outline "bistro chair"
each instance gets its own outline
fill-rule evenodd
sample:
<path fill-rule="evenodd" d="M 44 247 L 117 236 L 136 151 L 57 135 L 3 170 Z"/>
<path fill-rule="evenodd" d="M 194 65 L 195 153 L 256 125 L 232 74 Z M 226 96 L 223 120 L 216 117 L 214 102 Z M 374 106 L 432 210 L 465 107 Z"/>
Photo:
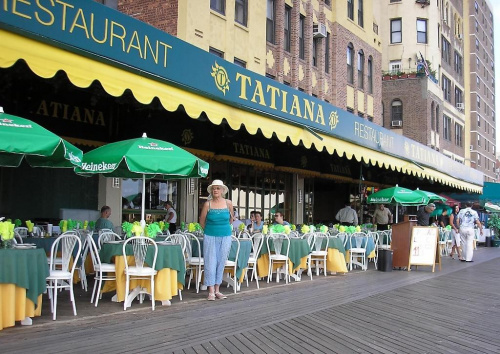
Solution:
<path fill-rule="evenodd" d="M 323 272 L 326 277 L 327 273 L 327 261 L 328 251 L 329 237 L 327 233 L 317 232 L 314 235 L 313 247 L 311 247 L 311 252 L 310 256 L 312 261 L 310 262 L 315 264 L 316 274 L 318 276 L 320 272 L 320 263 L 324 264 L 323 265 Z"/>
<path fill-rule="evenodd" d="M 27 237 L 29 233 L 28 232 L 28 228 L 26 227 L 18 227 L 14 228 L 14 234 L 18 236 L 20 237 L 18 238 L 25 238 Z"/>
<path fill-rule="evenodd" d="M 315 234 L 311 232 L 310 233 L 306 233 L 301 237 L 306 240 L 310 250 L 312 251 L 314 247 Z M 311 262 L 312 264 L 311 257 L 311 253 L 309 253 L 309 255 L 307 257 L 307 265 L 308 269 L 307 274 L 310 278 L 312 281 L 312 269 Z"/>
<path fill-rule="evenodd" d="M 257 288 L 258 289 L 260 288 L 259 283 L 259 278 L 257 274 L 257 264 L 264 241 L 264 236 L 261 232 L 253 234 L 251 237 L 252 249 L 248 261 L 248 266 L 247 271 L 251 269 L 251 276 L 250 281 L 253 281 L 254 277 L 255 277 Z M 248 275 L 246 277 L 247 287 L 249 286 Z"/>
<path fill-rule="evenodd" d="M 196 292 L 199 293 L 200 285 L 202 279 L 202 275 L 204 270 L 204 258 L 202 255 L 202 250 L 200 244 L 200 240 L 194 234 L 190 233 L 184 233 L 187 241 L 186 246 L 186 252 L 187 256 L 186 261 L 186 272 L 189 272 L 188 287 L 186 288 L 190 289 L 191 281 L 195 276 Z"/>
<path fill-rule="evenodd" d="M 152 238 L 141 236 L 128 238 L 124 243 L 122 249 L 125 265 L 126 286 L 125 289 L 126 298 L 124 302 L 124 311 L 131 305 L 130 283 L 131 280 L 150 280 L 150 293 L 152 304 L 152 310 L 155 311 L 155 300 L 154 296 L 155 286 L 155 280 L 154 278 L 157 273 L 155 268 L 158 250 L 156 242 Z M 130 265 L 127 256 L 126 249 L 129 244 L 132 246 L 135 265 Z M 148 249 L 148 247 L 153 247 L 154 255 L 150 266 L 147 266 L 145 262 Z M 140 302 L 142 303 L 144 295 L 148 293 L 145 288 L 140 288 L 138 289 L 134 289 L 133 293 L 139 295 Z"/>
<path fill-rule="evenodd" d="M 86 241 L 91 255 L 93 266 L 95 272 L 94 281 L 94 285 L 90 302 L 93 303 L 95 297 L 95 307 L 97 307 L 99 299 L 102 297 L 102 281 L 116 281 L 116 268 L 114 264 L 106 263 L 102 263 L 99 255 L 99 251 L 95 243 L 91 234 L 87 236 Z"/>
<path fill-rule="evenodd" d="M 367 257 L 366 250 L 368 242 L 368 237 L 366 233 L 361 232 L 357 232 L 352 234 L 349 238 L 349 245 L 350 245 L 349 249 L 350 253 L 349 262 L 349 269 L 352 270 L 352 265 L 360 266 L 362 270 L 367 270 Z"/>
<path fill-rule="evenodd" d="M 233 236 L 231 236 L 231 242 L 236 244 L 236 251 L 234 260 L 227 259 L 225 263 L 225 270 L 229 269 L 230 270 L 231 270 L 233 274 L 233 279 L 229 274 L 228 279 L 232 279 L 233 283 L 234 292 L 236 295 L 238 288 L 238 283 L 237 270 L 238 260 L 240 248 L 240 241 L 237 237 Z M 228 288 L 230 284 L 228 280 Z M 232 248 L 234 246 L 233 245 L 230 247 Z"/>
<path fill-rule="evenodd" d="M 112 231 L 105 231 L 101 233 L 100 233 L 98 237 L 98 249 L 100 250 L 102 246 L 103 243 L 111 241 L 120 240 L 121 240 L 121 237 L 117 234 Z"/>
<path fill-rule="evenodd" d="M 52 245 L 49 265 L 50 275 L 46 278 L 48 282 L 47 288 L 51 306 L 51 310 L 53 314 L 53 320 L 56 320 L 57 298 L 59 290 L 66 289 L 70 289 L 70 300 L 73 306 L 73 312 L 76 317 L 77 314 L 73 288 L 73 277 L 82 246 L 80 238 L 76 234 L 67 232 L 59 236 Z M 58 253 L 62 256 L 59 258 L 61 263 L 56 262 Z"/>
<path fill-rule="evenodd" d="M 159 245 L 164 244 L 170 243 L 176 245 L 180 245 L 182 251 L 184 262 L 186 262 L 187 240 L 185 236 L 181 233 L 177 233 L 178 229 L 175 234 L 171 234 L 162 242 L 158 242 Z M 182 290 L 180 289 L 179 288 L 178 293 L 180 301 L 182 301 Z"/>
<path fill-rule="evenodd" d="M 287 285 L 289 281 L 289 260 L 290 240 L 286 234 L 282 233 L 271 233 L 267 238 L 267 244 L 269 257 L 268 284 L 272 279 L 273 267 L 276 263 L 278 266 L 276 273 L 276 282 L 279 282 L 281 272 L 285 275 L 285 281 Z M 274 249 L 274 254 L 272 251 L 271 244 Z"/>
<path fill-rule="evenodd" d="M 375 257 L 368 259 L 368 261 L 371 260 L 374 262 L 375 269 L 377 269 L 378 265 L 379 247 L 379 233 L 377 232 L 369 231 L 367 234 L 367 236 L 373 240 L 375 246 L 374 250 L 375 254 Z"/>

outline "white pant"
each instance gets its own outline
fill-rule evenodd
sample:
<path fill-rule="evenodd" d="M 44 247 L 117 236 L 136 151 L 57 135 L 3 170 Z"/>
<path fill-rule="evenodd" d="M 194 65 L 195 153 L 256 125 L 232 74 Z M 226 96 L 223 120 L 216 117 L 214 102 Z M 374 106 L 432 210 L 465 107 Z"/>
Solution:
<path fill-rule="evenodd" d="M 462 245 L 462 258 L 466 260 L 467 261 L 471 261 L 473 257 L 473 243 L 475 234 L 474 232 L 474 228 L 472 227 L 460 227 L 460 233 Z"/>

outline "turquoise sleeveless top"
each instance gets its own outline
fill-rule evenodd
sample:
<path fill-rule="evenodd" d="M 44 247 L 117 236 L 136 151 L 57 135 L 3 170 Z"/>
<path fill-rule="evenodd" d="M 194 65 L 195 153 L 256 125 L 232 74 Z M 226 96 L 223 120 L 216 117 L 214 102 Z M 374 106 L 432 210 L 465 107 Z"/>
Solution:
<path fill-rule="evenodd" d="M 205 227 L 204 232 L 206 235 L 218 237 L 231 236 L 232 232 L 232 227 L 230 223 L 230 215 L 229 211 L 227 207 L 223 209 L 211 209 L 209 201 L 209 209 L 207 213 Z"/>

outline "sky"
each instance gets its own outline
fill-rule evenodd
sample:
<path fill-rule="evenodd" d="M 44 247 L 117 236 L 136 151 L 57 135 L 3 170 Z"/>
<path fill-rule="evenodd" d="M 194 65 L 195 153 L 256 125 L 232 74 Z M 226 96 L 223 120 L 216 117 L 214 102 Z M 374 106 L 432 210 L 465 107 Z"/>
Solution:
<path fill-rule="evenodd" d="M 494 39 L 495 61 L 495 88 L 498 88 L 500 83 L 500 21 L 497 20 L 500 19 L 500 0 L 489 0 L 489 2 L 493 8 L 494 32 Z M 495 150 L 498 157 L 500 154 L 499 148 L 500 142 L 500 134 L 498 122 L 500 118 L 499 110 L 500 106 L 500 90 L 496 90 L 495 97 L 495 105 L 496 113 L 495 111 L 496 125 L 495 129 L 496 135 L 496 143 L 497 145 Z"/>

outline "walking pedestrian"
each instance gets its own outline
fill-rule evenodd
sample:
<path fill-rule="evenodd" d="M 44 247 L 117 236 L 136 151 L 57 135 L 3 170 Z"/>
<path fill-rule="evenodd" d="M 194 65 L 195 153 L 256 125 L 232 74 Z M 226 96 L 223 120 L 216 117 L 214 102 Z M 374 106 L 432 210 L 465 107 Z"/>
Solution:
<path fill-rule="evenodd" d="M 458 217 L 460 224 L 460 232 L 462 245 L 462 257 L 461 261 L 466 262 L 473 262 L 473 254 L 474 228 L 474 224 L 476 224 L 480 230 L 480 234 L 483 235 L 483 228 L 478 215 L 476 211 L 472 209 L 472 203 L 466 203 L 466 208 L 459 211 Z"/>
<path fill-rule="evenodd" d="M 458 215 L 460 210 L 458 205 L 453 206 L 453 211 L 449 219 L 449 224 L 452 228 L 451 233 L 452 231 L 452 248 L 450 254 L 450 258 L 451 256 L 453 260 L 454 258 L 454 250 L 458 256 L 458 260 L 462 258 L 461 253 L 461 239 L 459 231 L 459 227 L 460 227 Z"/>

